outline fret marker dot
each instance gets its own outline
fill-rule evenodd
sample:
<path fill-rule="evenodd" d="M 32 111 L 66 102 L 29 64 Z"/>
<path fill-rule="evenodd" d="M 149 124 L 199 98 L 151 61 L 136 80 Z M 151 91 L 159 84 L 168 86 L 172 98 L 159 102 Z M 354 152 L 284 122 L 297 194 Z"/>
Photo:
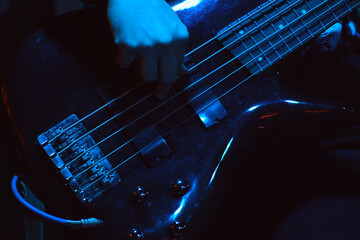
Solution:
<path fill-rule="evenodd" d="M 260 57 L 258 58 L 258 62 L 260 62 L 264 59 L 261 57 Z"/>
<path fill-rule="evenodd" d="M 240 34 L 244 34 L 244 30 L 240 30 L 239 33 Z"/>
<path fill-rule="evenodd" d="M 279 29 L 281 29 L 285 26 L 282 24 L 280 24 L 278 25 Z"/>
<path fill-rule="evenodd" d="M 302 9 L 301 12 L 302 14 L 306 14 L 307 10 L 306 12 L 306 9 Z"/>

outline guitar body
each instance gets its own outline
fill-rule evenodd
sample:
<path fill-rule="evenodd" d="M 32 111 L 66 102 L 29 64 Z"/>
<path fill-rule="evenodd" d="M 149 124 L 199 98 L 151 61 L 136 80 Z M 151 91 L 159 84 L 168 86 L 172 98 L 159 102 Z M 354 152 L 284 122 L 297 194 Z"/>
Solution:
<path fill-rule="evenodd" d="M 88 229 L 74 230 L 63 227 L 69 239 L 135 239 L 133 228 L 143 234 L 145 239 L 203 239 L 213 232 L 208 229 L 218 214 L 219 205 L 224 201 L 223 197 L 239 193 L 228 186 L 235 187 L 234 173 L 241 173 L 240 165 L 246 160 L 246 154 L 258 137 L 277 135 L 285 122 L 291 125 L 285 129 L 304 129 L 306 121 L 320 125 L 326 118 L 329 126 L 340 119 L 344 120 L 348 114 L 331 107 L 281 100 L 281 90 L 273 77 L 253 78 L 221 99 L 221 103 L 228 115 L 207 129 L 197 115 L 165 135 L 167 124 L 159 125 L 158 129 L 171 152 L 159 158 L 159 162 L 152 167 L 138 154 L 115 170 L 121 180 L 89 201 L 81 202 L 69 188 L 62 177 L 36 141 L 39 135 L 49 130 L 74 113 L 80 119 L 131 87 L 140 81 L 134 67 L 127 69 L 118 69 L 113 61 L 115 50 L 104 13 L 93 10 L 87 10 L 61 16 L 31 35 L 18 51 L 8 75 L 7 92 L 7 103 L 17 138 L 16 146 L 21 158 L 19 164 L 26 183 L 46 205 L 47 212 L 69 219 L 96 217 L 105 221 L 102 225 Z M 188 51 L 214 36 L 226 26 L 263 2 L 246 0 L 237 1 L 217 0 L 204 0 L 194 7 L 178 12 L 190 33 Z M 84 125 L 88 131 L 116 114 L 117 106 L 107 108 Z M 111 122 L 99 133 L 90 133 L 96 143 L 120 127 L 126 118 Z M 128 132 L 111 139 L 110 143 L 99 146 L 104 156 L 127 139 Z M 188 105 L 175 117 L 169 118 L 170 122 L 194 115 L 194 110 Z M 120 154 L 109 160 L 113 168 L 130 156 Z M 133 196 L 139 185 L 148 193 L 146 198 L 138 200 Z M 130 99 L 117 102 L 122 112 L 129 105 Z M 174 109 L 187 100 L 182 98 L 169 109 Z M 147 104 L 153 105 L 162 103 L 151 97 Z M 150 116 L 143 124 L 158 121 Z M 136 152 L 140 150 L 130 144 L 129 151 Z M 144 94 L 154 86 L 149 86 L 138 93 Z M 176 192 L 183 182 L 185 192 Z M 245 70 L 239 78 L 247 77 L 250 73 Z M 172 6 L 180 1 L 170 1 Z M 229 211 L 229 218 L 234 215 Z M 227 87 L 223 85 L 218 91 Z"/>

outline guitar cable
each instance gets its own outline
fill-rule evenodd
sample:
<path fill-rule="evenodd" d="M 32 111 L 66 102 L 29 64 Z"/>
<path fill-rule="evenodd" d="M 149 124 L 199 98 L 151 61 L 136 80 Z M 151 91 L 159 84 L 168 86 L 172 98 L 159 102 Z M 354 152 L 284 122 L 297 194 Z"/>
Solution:
<path fill-rule="evenodd" d="M 94 218 L 89 218 L 78 220 L 71 220 L 58 217 L 47 213 L 35 207 L 26 201 L 22 196 L 19 191 L 17 187 L 17 185 L 19 182 L 19 177 L 15 174 L 11 182 L 11 188 L 13 193 L 15 197 L 22 205 L 33 213 L 39 216 L 44 219 L 60 224 L 75 228 L 88 228 L 97 226 L 103 223 L 104 222 L 100 219 Z"/>

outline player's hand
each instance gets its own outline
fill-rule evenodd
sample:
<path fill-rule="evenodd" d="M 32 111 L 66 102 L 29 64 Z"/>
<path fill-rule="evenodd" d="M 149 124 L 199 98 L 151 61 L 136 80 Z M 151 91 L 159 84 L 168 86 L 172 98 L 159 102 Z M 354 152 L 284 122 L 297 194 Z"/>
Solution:
<path fill-rule="evenodd" d="M 167 95 L 168 91 L 178 76 L 184 73 L 183 59 L 185 52 L 186 43 L 189 35 L 186 27 L 168 4 L 163 0 L 109 0 L 108 7 L 108 20 L 114 36 L 114 40 L 118 47 L 118 52 L 116 56 L 116 60 L 119 66 L 126 68 L 136 60 L 138 61 L 140 74 L 146 82 L 151 82 L 158 81 L 156 94 L 159 98 L 163 98 Z"/>

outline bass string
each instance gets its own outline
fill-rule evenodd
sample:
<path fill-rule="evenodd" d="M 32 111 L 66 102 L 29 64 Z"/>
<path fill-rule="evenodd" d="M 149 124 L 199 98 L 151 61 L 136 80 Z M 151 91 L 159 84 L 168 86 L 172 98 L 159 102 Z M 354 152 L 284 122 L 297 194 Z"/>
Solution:
<path fill-rule="evenodd" d="M 138 83 L 138 84 L 134 86 L 128 90 L 124 93 L 108 102 L 92 112 L 87 115 L 81 119 L 75 122 L 64 129 L 47 141 L 50 143 L 51 143 L 57 138 L 70 129 L 76 125 L 84 121 L 93 115 L 102 110 L 113 103 L 124 97 L 130 93 L 134 91 L 144 84 L 145 83 Z"/>
<path fill-rule="evenodd" d="M 50 143 L 52 142 L 61 135 L 76 125 L 84 121 L 93 115 L 102 110 L 111 104 L 115 102 L 124 97 L 138 88 L 144 84 L 144 82 L 143 82 L 136 85 L 135 86 L 124 93 L 105 104 L 87 115 L 74 123 L 70 125 L 51 138 L 48 142 Z M 227 30 L 218 34 L 204 43 L 187 53 L 184 57 L 188 57 L 192 54 L 205 47 L 219 37 L 226 33 L 231 31 L 234 28 L 241 24 L 250 19 L 255 15 L 261 12 L 266 8 L 272 5 L 275 1 L 276 0 L 268 0 L 269 3 L 265 5 L 253 12 L 247 16 L 242 20 L 232 26 Z"/>
<path fill-rule="evenodd" d="M 152 141 L 144 147 L 139 150 L 123 161 L 119 164 L 114 167 L 110 170 L 103 176 L 90 183 L 90 184 L 83 188 L 82 191 L 84 191 L 95 184 L 102 179 L 116 170 L 123 165 L 128 162 L 143 151 L 148 147 L 155 143 L 156 139 Z M 216 98 L 215 100 L 211 102 L 200 110 L 183 121 L 162 135 L 165 136 L 175 129 L 183 124 L 197 115 L 197 113 L 203 110 L 211 104 L 220 99 L 221 98 Z M 105 156 L 92 165 L 93 166 L 97 163 L 109 157 L 113 154 L 121 149 L 124 145 L 124 144 L 119 147 L 115 149 L 110 153 Z M 242 81 L 241 84 L 245 82 L 261 71 L 259 69 L 258 71 Z M 92 167 L 88 167 L 88 168 L 84 170 L 80 173 L 75 176 L 77 177 L 83 174 Z M 130 143 L 132 139 L 128 141 L 127 140 L 126 144 Z"/>
<path fill-rule="evenodd" d="M 257 10 L 258 11 L 250 12 L 246 18 L 240 21 L 232 26 L 226 31 L 218 33 L 218 34 L 207 41 L 189 52 L 190 53 L 185 54 L 185 57 L 187 57 L 209 44 L 213 41 L 220 37 L 226 33 L 231 31 L 234 28 L 242 24 L 246 21 L 250 19 L 259 13 L 263 13 L 261 12 L 268 7 L 273 5 L 276 1 L 277 0 L 269 0 L 267 4 L 260 6 L 260 8 L 257 8 Z M 281 2 L 285 2 L 287 0 L 285 0 Z M 279 0 L 278 2 L 280 2 Z"/>
<path fill-rule="evenodd" d="M 89 135 L 93 132 L 97 130 L 113 120 L 114 119 L 118 117 L 122 114 L 126 112 L 140 103 L 151 97 L 153 95 L 152 93 L 145 96 L 145 97 L 140 100 L 139 100 L 124 110 L 116 114 L 105 121 L 89 131 L 76 139 L 75 140 L 60 151 L 59 150 L 58 155 L 62 154 L 65 151 L 72 146 L 85 137 Z M 70 164 L 72 161 L 69 163 Z"/>
<path fill-rule="evenodd" d="M 273 16 L 269 18 L 268 18 L 262 23 L 258 25 L 254 28 L 248 31 L 240 37 L 237 38 L 233 41 L 229 43 L 228 44 L 209 56 L 202 60 L 201 61 L 190 68 L 189 67 L 189 71 L 191 71 L 196 68 L 198 67 L 210 59 L 219 54 L 228 48 L 241 40 L 245 39 L 249 37 L 251 33 L 255 32 L 261 28 L 263 26 L 267 24 L 272 20 L 278 18 L 276 17 L 282 16 L 280 15 L 289 11 L 287 10 L 291 10 L 298 4 L 303 2 L 303 0 L 298 0 L 291 5 L 291 4 L 287 7 L 283 9 Z M 236 24 L 233 28 L 239 25 L 242 25 L 242 23 L 236 23 Z M 216 39 L 223 34 L 218 34 L 220 35 L 215 37 Z"/>
<path fill-rule="evenodd" d="M 126 128 L 130 126 L 164 105 L 166 104 L 184 92 L 194 85 L 221 69 L 239 57 L 243 54 L 247 52 L 246 50 L 245 52 L 241 53 L 222 65 L 206 75 L 191 84 L 184 89 L 165 101 L 161 104 L 152 109 L 130 123 L 122 127 L 88 149 L 89 150 L 100 145 L 102 143 Z M 202 92 L 196 96 L 189 102 L 183 105 L 167 115 L 167 116 L 160 120 L 153 125 L 155 126 L 163 121 L 177 112 L 205 93 L 224 81 L 231 76 L 237 72 L 233 72 L 233 73 L 229 75 L 213 85 Z M 140 136 L 150 128 L 148 128 L 131 139 L 127 141 L 117 148 L 118 150 L 125 146 L 136 138 Z M 105 158 L 104 157 L 79 173 L 75 176 L 78 176 L 85 172 L 92 167 Z M 247 65 L 257 60 L 254 60 L 261 55 L 255 57 L 250 61 L 240 68 L 238 71 L 242 69 Z M 250 51 L 259 44 L 267 40 L 266 38 L 261 41 L 247 50 Z M 75 159 L 65 165 L 67 166 L 80 157 L 86 153 L 84 152 L 75 158 Z M 268 37 L 269 38 L 277 34 L 281 30 L 278 30 Z M 291 36 L 287 36 L 286 38 L 275 44 L 275 46 L 285 40 Z M 288 24 L 289 26 L 294 23 L 301 18 L 299 18 Z M 274 49 L 274 45 L 263 53 L 263 54 L 272 49 Z M 107 157 L 116 152 L 115 150 L 106 156 Z M 311 12 L 309 10 L 308 14 Z M 285 25 L 284 29 L 287 27 Z"/>
<path fill-rule="evenodd" d="M 237 58 L 249 52 L 256 47 L 268 39 L 279 33 L 283 29 L 280 29 L 261 41 L 251 47 L 245 51 L 241 54 L 235 57 L 229 61 L 189 85 L 184 89 L 173 96 L 169 98 L 156 107 L 152 109 L 131 123 L 123 127 L 119 132 L 125 128 L 126 128 L 150 114 L 159 108 L 163 106 L 182 94 L 193 86 L 224 67 L 233 61 Z M 262 26 L 268 23 L 272 18 L 276 18 L 288 10 L 291 9 L 300 2 L 303 0 L 300 0 L 279 12 L 271 18 L 267 19 L 267 21 L 259 25 L 255 28 L 249 31 L 246 35 L 241 37 L 243 38 L 238 38 L 227 45 L 213 54 L 192 67 L 189 71 L 191 71 L 205 62 L 224 51 L 228 47 L 234 44 L 242 39 L 249 37 L 250 33 L 255 30 L 259 30 Z M 81 136 L 75 140 L 64 149 L 57 154 L 60 154 L 85 136 Z M 131 106 L 128 110 L 133 107 L 147 99 L 150 96 L 146 96 L 146 97 L 142 99 L 136 103 Z M 100 127 L 98 126 L 84 135 L 86 136 L 88 135 Z M 200 96 L 206 92 L 211 89 L 208 89 L 203 92 L 194 98 L 194 99 Z M 106 121 L 105 123 L 111 122 L 110 121 L 115 118 L 113 116 L 111 119 Z M 116 115 L 116 117 L 126 112 L 126 111 L 120 112 L 122 113 Z M 299 20 L 297 19 L 290 23 L 289 25 Z M 74 161 L 72 161 L 67 164 L 70 164 Z M 105 124 L 99 124 L 102 126 Z M 112 133 L 111 136 L 115 136 Z M 110 139 L 107 136 L 106 139 Z M 311 11 L 307 12 L 310 13 Z M 105 141 L 100 141 L 103 142 Z"/>
<path fill-rule="evenodd" d="M 219 67 L 195 82 L 182 91 L 177 94 L 170 99 L 167 99 L 170 101 L 176 97 L 195 84 L 203 79 L 204 79 L 213 73 L 220 69 L 246 52 L 245 52 L 241 54 L 233 58 L 233 59 Z M 125 126 L 113 133 L 108 137 L 107 137 L 100 142 L 98 143 L 94 146 L 93 147 L 97 146 L 101 143 L 118 133 L 125 128 L 126 128 L 138 121 L 144 117 L 151 113 L 155 110 L 160 106 L 157 107 L 151 110 L 129 124 Z M 198 97 L 199 97 L 206 92 L 217 85 L 223 81 L 221 81 L 197 95 L 193 100 L 194 100 Z M 161 120 L 157 123 L 155 125 L 169 117 L 179 110 L 186 106 L 188 104 L 186 104 L 171 113 L 163 119 Z M 269 38 L 278 33 L 279 32 L 274 32 L 273 34 L 269 36 Z M 248 49 L 249 51 L 253 49 L 253 48 L 257 46 L 255 45 Z M 295 22 L 299 20 L 297 19 L 292 22 L 288 24 L 290 25 Z M 253 61 L 259 56 L 256 56 L 256 57 L 252 59 L 253 60 L 247 63 L 247 64 Z M 259 44 L 260 44 L 268 39 L 263 39 Z M 265 53 L 269 50 L 274 49 L 273 45 L 272 48 L 268 49 Z M 168 102 L 164 102 L 165 105 Z M 76 159 L 78 159 L 79 155 Z M 311 11 L 307 12 L 310 13 Z M 284 40 L 283 38 L 282 41 Z M 223 79 L 224 80 L 227 78 Z"/>
<path fill-rule="evenodd" d="M 197 112 L 178 124 L 174 127 L 162 135 L 165 136 L 171 132 L 178 127 L 182 125 L 192 118 L 197 115 L 197 113 L 203 110 L 212 104 L 216 101 L 219 100 L 237 88 L 257 74 L 263 71 L 260 68 L 258 71 L 252 74 L 248 77 L 234 86 L 224 93 L 203 107 Z M 134 157 L 153 144 L 156 140 L 156 139 L 150 143 L 119 164 L 109 171 L 108 173 L 110 173 L 114 171 L 124 164 L 131 160 Z M 291 49 L 287 50 L 284 54 L 276 59 L 272 62 L 270 62 L 265 66 L 267 67 L 271 66 L 274 63 L 280 59 L 284 56 L 291 52 L 298 47 L 302 45 L 302 43 L 299 43 Z M 99 178 L 84 188 L 83 190 L 85 190 L 106 176 L 106 175 Z M 328 27 L 335 23 L 337 20 L 335 17 L 335 19 L 331 21 L 323 27 Z M 341 18 L 353 9 L 349 9 L 337 17 Z M 315 35 L 320 34 L 323 29 L 324 28 L 320 28 L 313 34 Z M 311 34 L 304 40 L 306 41 L 312 38 Z M 107 155 L 100 160 L 102 160 L 110 156 L 110 154 Z M 112 154 L 120 149 L 116 148 L 111 154 Z M 320 14 L 317 18 L 324 14 L 326 13 Z M 359 7 L 360 3 L 356 5 Z M 239 69 L 235 70 L 239 72 Z"/>

